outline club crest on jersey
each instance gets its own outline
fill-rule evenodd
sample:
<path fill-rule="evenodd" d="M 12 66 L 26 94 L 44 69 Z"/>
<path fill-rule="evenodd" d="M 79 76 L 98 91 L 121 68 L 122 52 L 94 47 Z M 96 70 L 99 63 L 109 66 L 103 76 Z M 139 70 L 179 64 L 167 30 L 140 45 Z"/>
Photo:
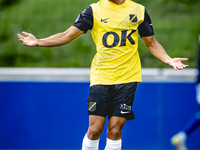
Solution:
<path fill-rule="evenodd" d="M 129 18 L 132 23 L 136 23 L 138 20 L 137 16 L 135 14 L 131 14 L 130 13 Z"/>
<path fill-rule="evenodd" d="M 96 109 L 96 102 L 90 102 L 89 104 L 89 108 L 88 108 L 90 112 L 94 112 Z"/>

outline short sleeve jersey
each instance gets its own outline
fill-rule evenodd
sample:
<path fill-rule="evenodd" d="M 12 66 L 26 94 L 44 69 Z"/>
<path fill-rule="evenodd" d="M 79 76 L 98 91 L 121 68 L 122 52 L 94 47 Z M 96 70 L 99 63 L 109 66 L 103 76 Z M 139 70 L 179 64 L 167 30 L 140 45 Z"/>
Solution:
<path fill-rule="evenodd" d="M 145 7 L 130 0 L 126 0 L 122 5 L 118 5 L 107 0 L 101 0 L 97 3 L 92 4 L 79 15 L 76 21 L 73 25 L 86 33 L 89 30 L 91 30 L 93 40 L 96 45 L 97 52 L 92 62 L 91 68 L 90 81 L 91 85 L 101 84 L 106 85 L 118 84 L 134 82 L 142 82 L 141 66 L 140 59 L 138 51 L 138 32 L 141 37 L 154 35 L 153 26 L 152 28 L 151 20 L 145 8 Z"/>

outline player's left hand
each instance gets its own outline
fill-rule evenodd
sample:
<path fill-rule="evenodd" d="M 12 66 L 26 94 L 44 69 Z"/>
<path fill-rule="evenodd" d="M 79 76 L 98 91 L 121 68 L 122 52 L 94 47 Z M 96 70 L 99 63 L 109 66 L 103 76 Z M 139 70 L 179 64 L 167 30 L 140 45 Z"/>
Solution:
<path fill-rule="evenodd" d="M 187 58 L 173 58 L 173 60 L 172 58 L 168 64 L 171 66 L 176 70 L 181 70 L 187 67 L 188 67 L 188 65 L 184 65 L 182 62 L 182 61 L 186 61 L 189 59 Z"/>

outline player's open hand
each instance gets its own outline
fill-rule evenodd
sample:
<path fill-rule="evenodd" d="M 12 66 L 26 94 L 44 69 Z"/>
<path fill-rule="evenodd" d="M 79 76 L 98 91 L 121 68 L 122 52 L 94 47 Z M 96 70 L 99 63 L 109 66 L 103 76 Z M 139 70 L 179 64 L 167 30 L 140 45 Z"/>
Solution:
<path fill-rule="evenodd" d="M 174 68 L 176 70 L 181 70 L 187 67 L 188 67 L 188 65 L 184 65 L 182 62 L 182 61 L 186 61 L 189 59 L 187 58 L 175 58 L 171 59 L 171 60 L 168 64 Z"/>
<path fill-rule="evenodd" d="M 37 46 L 37 40 L 35 36 L 31 34 L 26 32 L 22 32 L 23 35 L 25 35 L 25 36 L 19 35 L 21 34 L 17 34 L 20 41 L 26 46 L 31 46 L 29 47 Z"/>

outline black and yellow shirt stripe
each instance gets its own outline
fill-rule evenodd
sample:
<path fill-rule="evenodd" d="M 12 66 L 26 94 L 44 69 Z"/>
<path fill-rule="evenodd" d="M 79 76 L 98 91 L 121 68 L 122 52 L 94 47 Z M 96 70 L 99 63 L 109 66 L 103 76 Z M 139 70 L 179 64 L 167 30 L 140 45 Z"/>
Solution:
<path fill-rule="evenodd" d="M 92 62 L 90 80 L 92 85 L 100 84 L 107 85 L 126 83 L 133 82 L 142 82 L 141 65 L 138 50 L 138 32 L 141 37 L 146 36 L 150 36 L 154 34 L 153 28 L 151 22 L 151 20 L 147 12 L 143 6 L 134 2 L 130 0 L 125 0 L 124 4 L 118 5 L 107 0 L 101 0 L 97 3 L 91 4 L 88 8 L 81 13 L 74 24 L 76 27 L 85 32 L 91 30 L 93 40 L 96 45 L 97 52 Z"/>

